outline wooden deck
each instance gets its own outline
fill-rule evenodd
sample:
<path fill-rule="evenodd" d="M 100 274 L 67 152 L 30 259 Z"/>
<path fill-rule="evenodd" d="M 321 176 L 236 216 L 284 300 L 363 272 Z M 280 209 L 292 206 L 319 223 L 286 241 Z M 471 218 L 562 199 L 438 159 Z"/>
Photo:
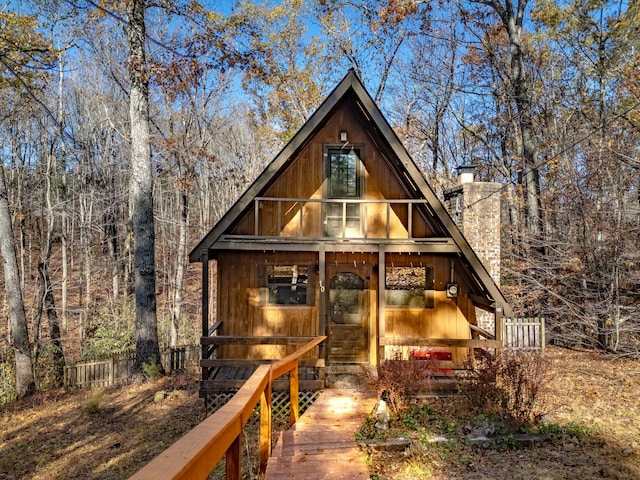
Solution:
<path fill-rule="evenodd" d="M 265 480 L 275 480 L 297 478 L 308 480 L 333 479 L 358 480 L 366 480 L 370 478 L 364 455 L 356 443 L 355 434 L 368 414 L 372 411 L 376 403 L 375 393 L 368 394 L 354 390 L 331 389 L 323 391 L 321 395 L 290 429 L 280 434 L 267 465 Z"/>

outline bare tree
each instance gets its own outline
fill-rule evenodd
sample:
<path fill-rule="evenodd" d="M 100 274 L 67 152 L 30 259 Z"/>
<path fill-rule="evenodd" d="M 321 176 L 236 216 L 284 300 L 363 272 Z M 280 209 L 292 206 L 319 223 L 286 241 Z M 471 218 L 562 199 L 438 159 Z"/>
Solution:
<path fill-rule="evenodd" d="M 124 26 L 129 48 L 130 95 L 131 161 L 130 205 L 131 220 L 134 242 L 134 262 L 136 309 L 136 364 L 141 368 L 144 363 L 154 363 L 159 361 L 159 349 L 157 327 L 155 261 L 155 240 L 153 202 L 153 180 L 149 126 L 149 75 L 145 49 L 146 33 L 145 14 L 147 6 L 147 0 L 133 0 L 127 4 L 127 21 Z"/>
<path fill-rule="evenodd" d="M 16 377 L 16 390 L 19 397 L 27 395 L 35 390 L 35 384 L 29 343 L 27 323 L 20 283 L 20 276 L 17 263 L 14 238 L 4 172 L 4 167 L 0 165 L 0 249 L 2 254 L 5 285 L 5 293 L 9 307 L 9 313 L 13 338 L 13 347 L 15 355 Z"/>

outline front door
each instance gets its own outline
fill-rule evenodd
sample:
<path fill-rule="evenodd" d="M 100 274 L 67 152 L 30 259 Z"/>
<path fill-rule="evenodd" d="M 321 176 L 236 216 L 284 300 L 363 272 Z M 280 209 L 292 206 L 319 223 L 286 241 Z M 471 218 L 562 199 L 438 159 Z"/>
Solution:
<path fill-rule="evenodd" d="M 362 265 L 346 264 L 328 264 L 327 269 L 327 288 L 328 352 L 328 364 L 347 363 L 369 363 L 369 285 L 371 274 L 371 266 L 366 264 Z"/>

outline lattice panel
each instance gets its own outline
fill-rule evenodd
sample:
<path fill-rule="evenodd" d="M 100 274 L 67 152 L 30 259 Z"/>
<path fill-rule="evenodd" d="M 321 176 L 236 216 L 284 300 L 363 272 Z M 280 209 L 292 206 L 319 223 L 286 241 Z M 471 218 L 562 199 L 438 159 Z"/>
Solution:
<path fill-rule="evenodd" d="M 274 421 L 283 420 L 288 419 L 290 412 L 290 397 L 289 392 L 272 392 L 272 416 Z M 219 392 L 208 394 L 205 398 L 205 406 L 207 415 L 211 415 L 229 401 L 236 392 Z M 299 394 L 299 413 L 302 414 L 313 404 L 320 394 L 320 391 L 301 391 Z M 259 407 L 257 407 L 249 422 L 257 422 L 259 418 Z"/>

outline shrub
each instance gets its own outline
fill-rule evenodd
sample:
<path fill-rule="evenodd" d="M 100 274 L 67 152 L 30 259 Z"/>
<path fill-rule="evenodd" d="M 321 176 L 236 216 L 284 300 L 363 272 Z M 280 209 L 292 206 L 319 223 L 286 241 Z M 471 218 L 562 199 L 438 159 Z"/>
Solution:
<path fill-rule="evenodd" d="M 376 390 L 380 398 L 386 401 L 391 413 L 394 418 L 399 418 L 406 409 L 412 396 L 430 388 L 433 376 L 434 368 L 432 361 L 411 359 L 403 361 L 401 353 L 396 353 L 392 359 L 385 360 L 377 367 L 377 376 L 365 370 L 364 380 L 370 388 Z"/>
<path fill-rule="evenodd" d="M 52 389 L 61 386 L 63 381 L 64 367 L 64 360 L 60 353 L 59 347 L 50 342 L 42 344 L 36 357 L 35 368 L 35 374 L 36 384 L 38 389 L 44 391 Z"/>
<path fill-rule="evenodd" d="M 151 360 L 151 361 L 143 363 L 142 367 L 145 378 L 149 381 L 153 381 L 157 379 L 162 376 L 163 372 L 163 368 L 161 364 L 156 357 Z"/>
<path fill-rule="evenodd" d="M 549 373 L 548 365 L 544 357 L 538 352 L 518 352 L 513 350 L 505 349 L 497 352 L 493 355 L 486 353 L 480 357 L 475 359 L 471 357 L 467 360 L 467 371 L 460 383 L 462 392 L 467 398 L 473 407 L 486 414 L 498 414 L 506 417 L 519 426 L 531 426 L 539 423 L 542 416 L 541 411 L 545 385 L 548 381 Z"/>
<path fill-rule="evenodd" d="M 100 412 L 100 405 L 103 395 L 103 391 L 100 389 L 96 389 L 92 389 L 88 402 L 87 400 L 86 411 L 90 414 L 94 414 Z"/>
<path fill-rule="evenodd" d="M 87 319 L 86 332 L 87 342 L 82 356 L 83 360 L 104 357 L 135 351 L 135 304 L 129 298 L 120 300 L 106 303 L 96 310 Z"/>
<path fill-rule="evenodd" d="M 6 363 L 0 363 L 0 406 L 11 402 L 17 398 L 16 385 L 15 369 L 13 361 L 13 349 L 10 349 L 10 355 Z"/>

